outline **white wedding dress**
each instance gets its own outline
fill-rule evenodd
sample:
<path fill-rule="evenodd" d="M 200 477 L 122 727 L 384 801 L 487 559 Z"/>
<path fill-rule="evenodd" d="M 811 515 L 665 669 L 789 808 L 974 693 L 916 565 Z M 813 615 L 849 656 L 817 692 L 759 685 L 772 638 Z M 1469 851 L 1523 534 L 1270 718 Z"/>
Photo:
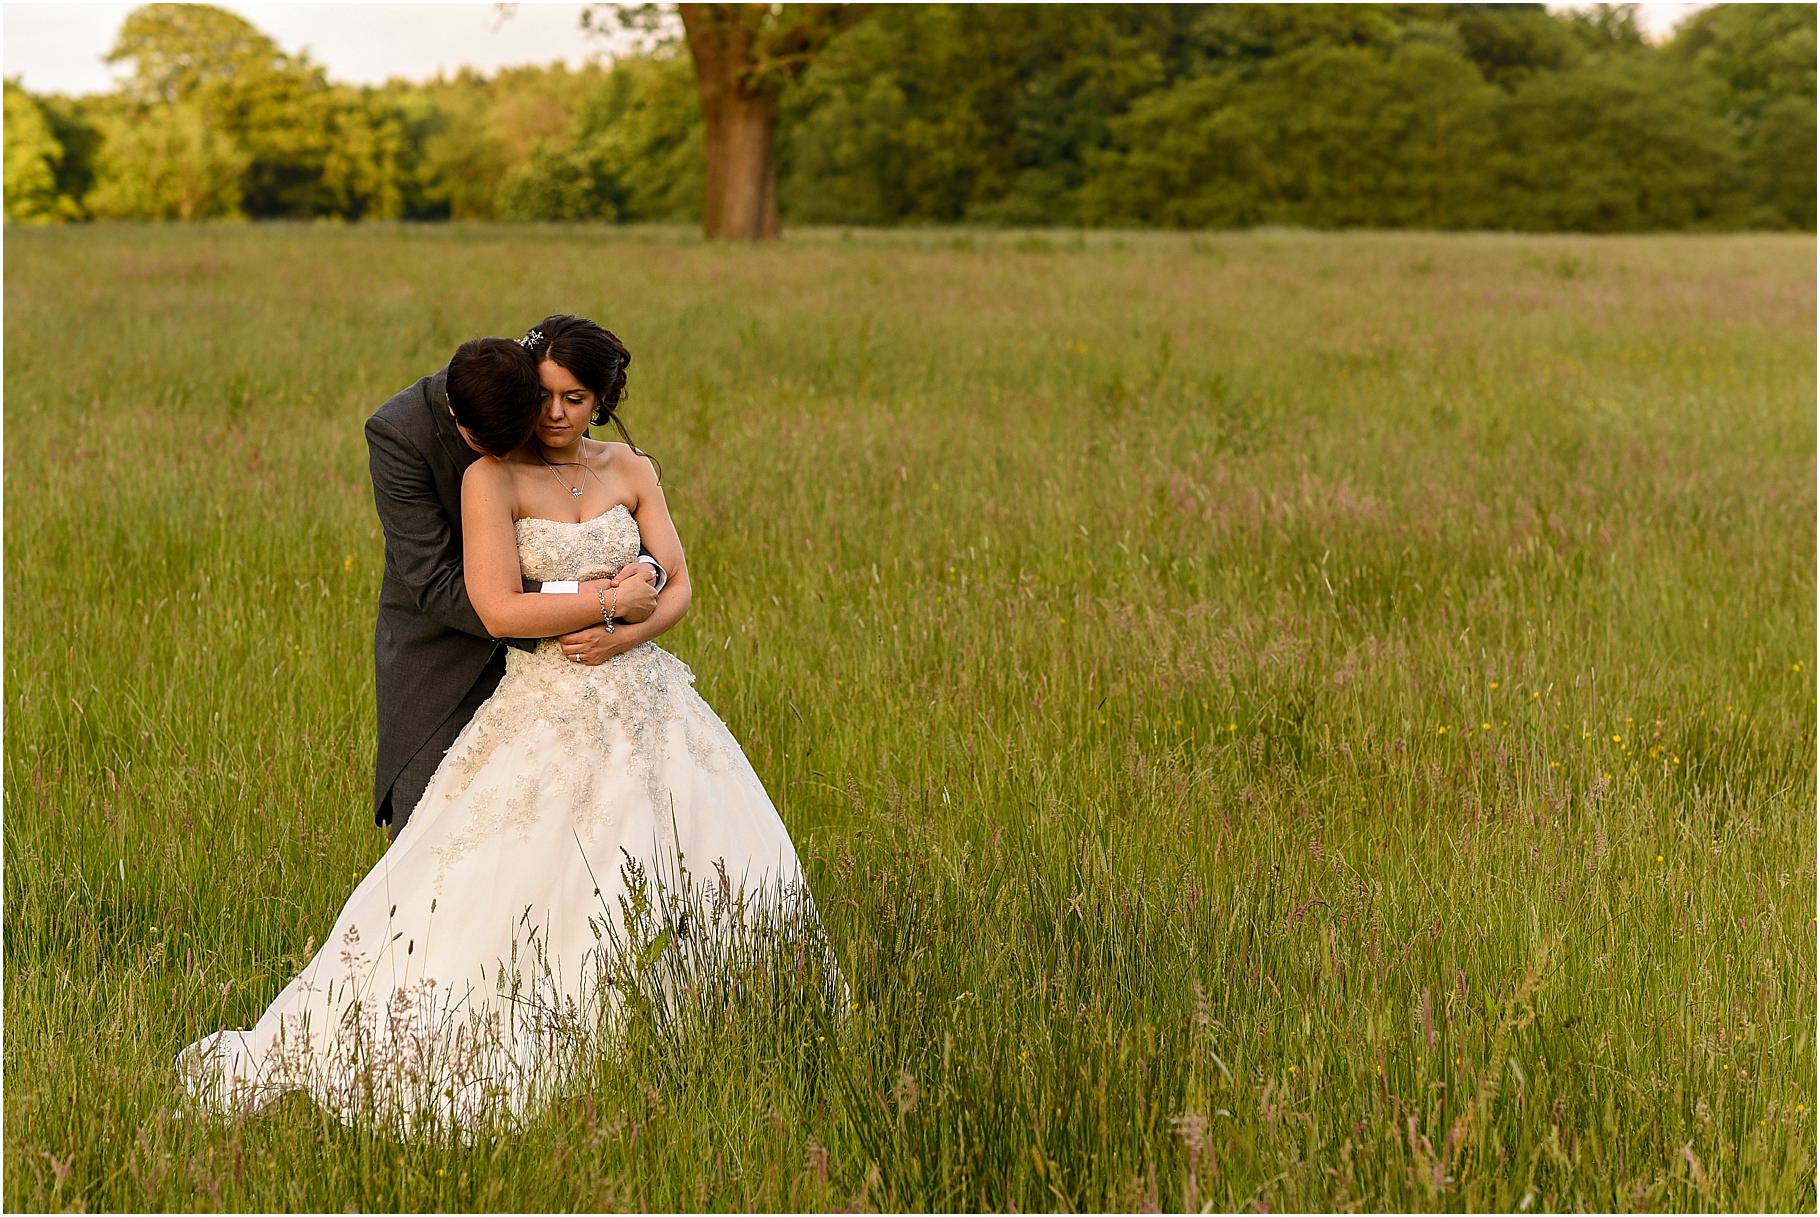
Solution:
<path fill-rule="evenodd" d="M 249 1031 L 221 1031 L 183 1049 L 176 1063 L 189 1095 L 211 1116 L 254 1110 L 287 1091 L 302 1091 L 345 1120 L 372 1118 L 403 1133 L 430 1123 L 470 1134 L 497 1117 L 523 1116 L 558 1094 L 592 1054 L 611 1050 L 613 1015 L 642 983 L 661 1000 L 713 990 L 717 972 L 737 970 L 737 948 L 810 940 L 822 947 L 824 997 L 844 1009 L 850 997 L 824 947 L 793 844 L 760 780 L 726 727 L 694 690 L 691 669 L 650 642 L 594 666 L 574 664 L 548 639 L 530 651 L 510 648 L 501 685 L 453 743 L 397 840 L 351 894 L 322 947 Z M 515 523 L 522 572 L 543 581 L 600 577 L 637 557 L 640 531 L 621 504 L 581 524 L 526 517 Z"/>

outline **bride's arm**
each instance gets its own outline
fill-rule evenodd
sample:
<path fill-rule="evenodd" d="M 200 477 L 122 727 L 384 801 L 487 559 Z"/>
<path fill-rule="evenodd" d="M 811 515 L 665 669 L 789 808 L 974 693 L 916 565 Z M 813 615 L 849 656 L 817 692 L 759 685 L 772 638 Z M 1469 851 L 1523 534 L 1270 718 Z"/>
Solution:
<path fill-rule="evenodd" d="M 645 549 L 668 573 L 651 616 L 640 622 L 617 625 L 612 635 L 612 647 L 623 650 L 655 638 L 674 626 L 688 611 L 692 597 L 692 587 L 680 540 L 670 515 L 661 485 L 648 458 L 637 456 L 629 463 L 638 503 L 634 516 Z"/>
<path fill-rule="evenodd" d="M 486 629 L 494 638 L 539 638 L 562 634 L 603 621 L 596 589 L 605 581 L 584 582 L 577 593 L 524 593 L 513 522 L 511 476 L 504 463 L 492 457 L 480 457 L 464 473 L 461 498 L 464 555 L 463 574 L 469 601 Z"/>

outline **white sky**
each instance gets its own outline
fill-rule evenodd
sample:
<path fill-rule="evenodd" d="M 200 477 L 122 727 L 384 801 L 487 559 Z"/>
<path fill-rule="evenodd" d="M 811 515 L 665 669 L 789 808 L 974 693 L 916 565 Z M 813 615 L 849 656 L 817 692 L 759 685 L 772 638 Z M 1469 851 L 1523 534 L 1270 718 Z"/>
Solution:
<path fill-rule="evenodd" d="M 569 3 L 270 3 L 215 0 L 217 6 L 240 14 L 290 53 L 307 49 L 312 60 L 325 66 L 331 80 L 352 84 L 377 84 L 395 76 L 420 81 L 470 65 L 488 74 L 501 67 L 564 61 L 575 68 L 610 49 L 607 38 L 584 35 L 579 22 L 584 5 Z M 103 61 L 133 3 L 5 3 L 0 19 L 0 53 L 6 77 L 21 76 L 26 89 L 40 93 L 103 93 L 114 88 L 115 74 Z"/>
<path fill-rule="evenodd" d="M 290 53 L 306 49 L 334 81 L 352 84 L 378 84 L 393 76 L 422 81 L 468 64 L 488 74 L 502 67 L 562 60 L 575 67 L 608 51 L 607 39 L 582 35 L 579 18 L 583 5 L 566 3 L 268 3 L 223 0 L 218 5 L 244 16 Z M 26 88 L 37 93 L 100 93 L 114 88 L 114 75 L 103 62 L 126 15 L 138 4 L 68 0 L 57 3 L 15 3 L 8 1 L 0 21 L 0 56 L 6 77 L 21 77 Z M 1701 3 L 1643 3 L 1638 18 L 1650 37 L 1665 37 L 1686 14 L 1707 6 Z"/>

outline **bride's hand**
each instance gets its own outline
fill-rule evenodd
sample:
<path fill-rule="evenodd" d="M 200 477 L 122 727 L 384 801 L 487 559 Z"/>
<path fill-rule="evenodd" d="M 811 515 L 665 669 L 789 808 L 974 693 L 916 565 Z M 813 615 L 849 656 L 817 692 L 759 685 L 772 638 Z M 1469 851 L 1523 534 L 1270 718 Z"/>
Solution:
<path fill-rule="evenodd" d="M 617 589 L 616 618 L 629 623 L 642 622 L 651 616 L 656 606 L 655 574 L 649 565 L 635 562 L 622 569 L 610 584 Z"/>
<path fill-rule="evenodd" d="M 572 661 L 591 666 L 600 664 L 638 644 L 629 631 L 622 627 L 613 632 L 608 632 L 604 625 L 596 625 L 561 636 L 558 640 L 564 654 Z"/>

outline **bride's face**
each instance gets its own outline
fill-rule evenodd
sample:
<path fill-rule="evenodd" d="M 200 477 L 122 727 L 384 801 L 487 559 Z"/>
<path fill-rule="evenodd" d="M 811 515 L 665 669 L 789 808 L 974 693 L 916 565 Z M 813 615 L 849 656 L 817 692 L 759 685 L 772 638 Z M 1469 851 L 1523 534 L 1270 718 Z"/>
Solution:
<path fill-rule="evenodd" d="M 539 376 L 541 387 L 540 405 L 535 433 L 539 441 L 547 447 L 564 447 L 578 441 L 585 433 L 596 404 L 595 394 L 579 382 L 566 368 L 548 359 L 539 363 Z"/>

